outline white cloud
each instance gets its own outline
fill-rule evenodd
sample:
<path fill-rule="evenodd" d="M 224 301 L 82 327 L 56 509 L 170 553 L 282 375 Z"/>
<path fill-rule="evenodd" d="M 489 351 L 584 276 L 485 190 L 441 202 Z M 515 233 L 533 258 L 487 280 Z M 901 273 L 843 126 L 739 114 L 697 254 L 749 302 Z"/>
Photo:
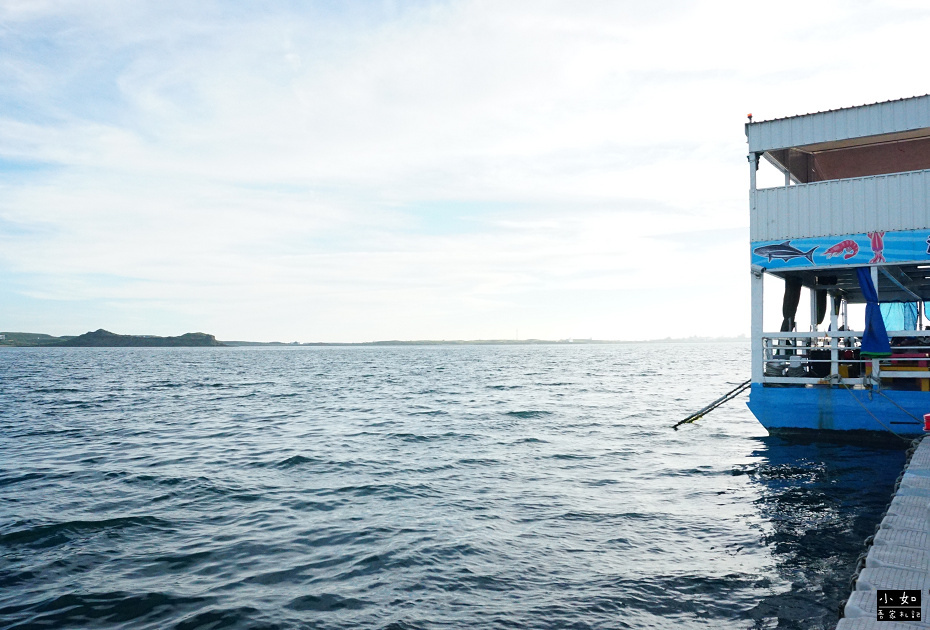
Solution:
<path fill-rule="evenodd" d="M 0 267 L 30 299 L 64 305 L 57 333 L 75 333 L 65 311 L 72 301 L 128 332 L 175 333 L 206 328 L 222 337 L 299 339 L 450 338 L 507 336 L 518 326 L 523 337 L 634 337 L 741 332 L 749 327 L 744 263 L 749 245 L 724 230 L 747 225 L 747 171 L 742 125 L 749 110 L 759 119 L 925 92 L 915 66 L 928 17 L 920 4 L 792 3 L 776 8 L 732 2 L 624 3 L 434 3 L 341 12 L 315 4 L 300 14 L 216 4 L 9 2 L 0 4 L 6 54 L 0 70 L 0 158 L 11 164 L 47 164 L 49 169 L 4 171 L 0 183 Z M 682 297 L 719 302 L 716 309 L 688 309 Z M 7 328 L 31 328 L 20 314 Z M 662 237 L 701 230 L 693 240 Z"/>

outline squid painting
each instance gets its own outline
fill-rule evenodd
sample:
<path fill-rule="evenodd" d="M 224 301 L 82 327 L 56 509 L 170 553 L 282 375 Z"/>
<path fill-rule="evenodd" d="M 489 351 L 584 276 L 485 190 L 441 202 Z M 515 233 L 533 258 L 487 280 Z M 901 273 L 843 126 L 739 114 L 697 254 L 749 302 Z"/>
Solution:
<path fill-rule="evenodd" d="M 883 243 L 883 238 L 886 231 L 876 231 L 874 232 L 868 232 L 867 235 L 870 239 L 870 244 L 874 255 L 868 264 L 884 263 L 886 261 L 883 255 L 884 244 Z"/>

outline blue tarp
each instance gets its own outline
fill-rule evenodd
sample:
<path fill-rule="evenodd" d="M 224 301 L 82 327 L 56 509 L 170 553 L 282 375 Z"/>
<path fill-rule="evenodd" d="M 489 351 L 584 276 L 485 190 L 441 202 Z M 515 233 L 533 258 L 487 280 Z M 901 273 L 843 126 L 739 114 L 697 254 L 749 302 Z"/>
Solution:
<path fill-rule="evenodd" d="M 886 330 L 916 330 L 918 318 L 918 303 L 914 302 L 902 302 L 898 303 L 880 303 L 880 307 Z"/>
<path fill-rule="evenodd" d="M 861 355 L 872 357 L 891 356 L 890 344 L 878 302 L 878 296 L 872 281 L 870 267 L 858 267 L 857 272 L 859 284 L 866 302 L 865 327 L 862 340 Z"/>

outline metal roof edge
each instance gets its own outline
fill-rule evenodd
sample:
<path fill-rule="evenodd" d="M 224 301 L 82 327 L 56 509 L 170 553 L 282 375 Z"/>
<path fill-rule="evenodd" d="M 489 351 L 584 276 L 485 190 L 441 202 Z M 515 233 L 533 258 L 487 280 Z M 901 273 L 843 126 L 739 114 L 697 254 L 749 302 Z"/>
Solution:
<path fill-rule="evenodd" d="M 838 112 L 847 110 L 851 110 L 863 107 L 867 107 L 911 100 L 915 100 L 923 98 L 930 97 L 930 93 L 926 94 L 870 103 L 865 103 L 860 105 L 837 108 L 787 116 L 750 122 L 745 123 L 747 130 L 751 126 L 787 120 L 809 116 Z"/>
<path fill-rule="evenodd" d="M 869 104 L 823 111 L 763 121 L 744 123 L 750 152 L 757 152 L 811 145 L 826 142 L 855 139 L 930 128 L 930 94 Z"/>

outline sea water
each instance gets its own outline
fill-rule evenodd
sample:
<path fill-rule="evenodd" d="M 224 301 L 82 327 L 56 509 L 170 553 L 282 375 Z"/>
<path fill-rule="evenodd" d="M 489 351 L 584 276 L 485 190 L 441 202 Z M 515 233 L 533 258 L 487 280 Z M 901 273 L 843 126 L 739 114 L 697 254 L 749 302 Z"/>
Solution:
<path fill-rule="evenodd" d="M 688 628 L 833 628 L 865 537 L 872 533 L 904 462 L 902 451 L 768 438 L 740 399 L 675 432 L 671 425 L 749 377 L 749 344 L 713 344 L 83 349 L 0 349 L 0 627 L 5 628 Z"/>

